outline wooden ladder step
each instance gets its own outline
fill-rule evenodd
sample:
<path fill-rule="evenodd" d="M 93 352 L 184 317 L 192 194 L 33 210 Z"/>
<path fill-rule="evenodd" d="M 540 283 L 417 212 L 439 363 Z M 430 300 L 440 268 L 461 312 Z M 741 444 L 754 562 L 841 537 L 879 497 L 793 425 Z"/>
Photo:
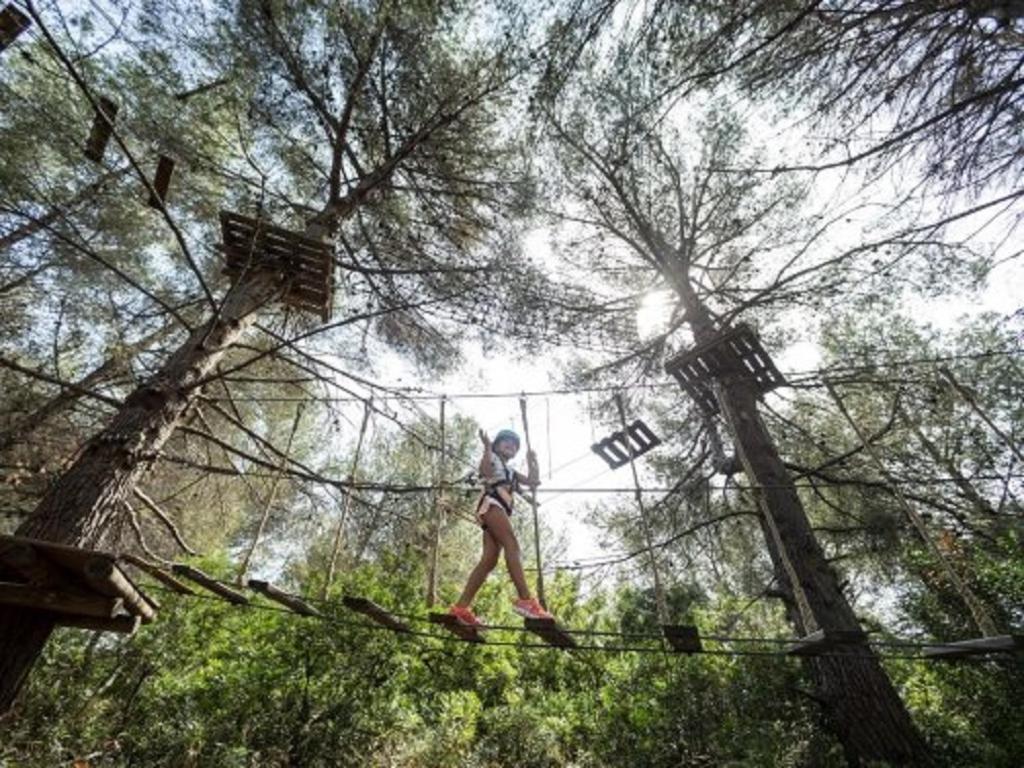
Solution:
<path fill-rule="evenodd" d="M 801 656 L 814 656 L 833 649 L 839 646 L 844 646 L 854 644 L 865 644 L 867 637 L 862 630 L 829 630 L 819 629 L 813 633 L 784 648 L 784 653 L 788 655 Z"/>
<path fill-rule="evenodd" d="M 661 629 L 666 640 L 674 652 L 691 654 L 701 652 L 703 648 L 697 627 L 688 625 L 662 625 Z"/>
<path fill-rule="evenodd" d="M 311 616 L 316 617 L 322 615 L 319 611 L 304 600 L 298 596 L 282 591 L 267 581 L 251 579 L 247 583 L 249 588 L 278 603 L 286 607 L 293 612 L 305 616 Z"/>
<path fill-rule="evenodd" d="M 574 648 L 578 646 L 573 637 L 560 627 L 554 619 L 543 619 L 525 618 L 524 623 L 527 630 L 537 635 L 550 645 L 562 648 Z"/>
<path fill-rule="evenodd" d="M 236 605 L 245 605 L 250 602 L 247 596 L 219 582 L 200 570 L 186 564 L 175 564 L 171 567 L 174 573 L 195 583 Z"/>
<path fill-rule="evenodd" d="M 363 614 L 380 624 L 395 631 L 408 633 L 412 631 L 408 625 L 392 615 L 385 609 L 369 599 L 353 596 L 344 596 L 342 600 L 344 605 L 350 609 Z"/>
<path fill-rule="evenodd" d="M 953 660 L 973 656 L 994 653 L 1020 653 L 1024 648 L 1024 635 L 1012 635 L 1004 635 L 964 640 L 925 648 L 923 652 L 926 657 L 932 658 Z"/>
<path fill-rule="evenodd" d="M 460 638 L 467 641 L 477 643 L 484 643 L 485 641 L 480 630 L 464 623 L 452 615 L 445 613 L 431 612 L 428 617 L 431 622 L 442 626 Z"/>

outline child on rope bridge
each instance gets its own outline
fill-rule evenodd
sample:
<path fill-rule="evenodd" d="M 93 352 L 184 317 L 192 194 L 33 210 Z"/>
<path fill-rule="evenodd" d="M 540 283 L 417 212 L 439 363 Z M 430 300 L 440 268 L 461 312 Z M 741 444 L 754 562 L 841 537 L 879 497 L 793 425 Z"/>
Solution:
<path fill-rule="evenodd" d="M 472 626 L 482 627 L 483 623 L 471 612 L 470 607 L 480 587 L 497 564 L 499 554 L 503 549 L 507 567 L 518 594 L 512 608 L 526 618 L 545 619 L 553 618 L 530 593 L 523 570 L 520 547 L 510 522 L 513 511 L 513 495 L 523 484 L 535 491 L 539 483 L 539 468 L 536 455 L 532 450 L 527 453 L 528 474 L 524 476 L 509 467 L 508 463 L 520 449 L 520 439 L 513 430 L 502 429 L 492 443 L 482 429 L 479 434 L 484 449 L 479 468 L 479 473 L 484 482 L 484 489 L 477 503 L 477 518 L 483 530 L 483 550 L 480 560 L 471 573 L 460 598 L 450 609 L 449 613 L 463 623 Z"/>

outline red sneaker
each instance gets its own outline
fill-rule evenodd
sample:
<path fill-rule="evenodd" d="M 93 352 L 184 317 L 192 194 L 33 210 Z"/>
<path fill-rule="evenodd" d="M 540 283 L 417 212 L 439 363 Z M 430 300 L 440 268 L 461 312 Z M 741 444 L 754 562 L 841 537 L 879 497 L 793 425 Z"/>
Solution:
<path fill-rule="evenodd" d="M 527 599 L 518 599 L 514 601 L 513 609 L 519 614 L 526 618 L 537 619 L 554 619 L 553 615 L 546 611 L 535 598 L 529 598 Z"/>
<path fill-rule="evenodd" d="M 458 619 L 461 623 L 471 627 L 483 628 L 484 624 L 469 608 L 456 605 L 453 605 L 449 610 L 448 614 Z"/>

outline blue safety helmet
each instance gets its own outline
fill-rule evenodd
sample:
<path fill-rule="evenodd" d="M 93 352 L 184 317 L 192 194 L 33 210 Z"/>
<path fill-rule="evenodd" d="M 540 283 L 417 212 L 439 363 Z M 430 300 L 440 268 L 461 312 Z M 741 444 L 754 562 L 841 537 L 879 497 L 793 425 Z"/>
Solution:
<path fill-rule="evenodd" d="M 518 451 L 521 444 L 520 438 L 515 431 L 508 429 L 502 429 L 497 433 L 492 442 L 492 449 L 496 447 L 499 442 L 503 440 L 508 440 L 514 443 Z"/>

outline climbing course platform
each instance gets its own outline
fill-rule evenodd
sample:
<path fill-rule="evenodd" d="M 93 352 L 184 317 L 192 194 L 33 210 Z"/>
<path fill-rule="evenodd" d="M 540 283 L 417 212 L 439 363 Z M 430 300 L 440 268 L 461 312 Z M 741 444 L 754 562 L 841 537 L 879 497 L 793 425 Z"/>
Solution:
<path fill-rule="evenodd" d="M 115 556 L 103 552 L 29 538 L 5 535 L 0 537 L 0 603 L 48 614 L 58 625 L 131 634 L 142 623 L 148 623 L 156 619 L 158 603 L 143 593 L 120 567 Z"/>
<path fill-rule="evenodd" d="M 220 247 L 227 263 L 223 272 L 234 280 L 251 271 L 269 270 L 281 273 L 288 281 L 282 297 L 283 304 L 316 314 L 325 322 L 329 319 L 333 298 L 333 251 L 330 243 L 233 212 L 221 211 L 222 241 Z"/>
<path fill-rule="evenodd" d="M 722 333 L 712 340 L 677 355 L 665 363 L 665 371 L 674 377 L 705 413 L 715 416 L 719 409 L 712 387 L 713 381 L 717 378 L 728 376 L 744 376 L 753 380 L 759 393 L 763 394 L 785 384 L 785 380 L 774 364 L 752 328 L 746 324 L 738 324 L 733 328 Z"/>
<path fill-rule="evenodd" d="M 591 450 L 607 463 L 610 469 L 618 469 L 629 462 L 631 447 L 633 457 L 638 458 L 661 444 L 661 440 L 653 432 L 641 419 L 636 419 L 623 430 L 616 431 L 591 446 Z"/>

